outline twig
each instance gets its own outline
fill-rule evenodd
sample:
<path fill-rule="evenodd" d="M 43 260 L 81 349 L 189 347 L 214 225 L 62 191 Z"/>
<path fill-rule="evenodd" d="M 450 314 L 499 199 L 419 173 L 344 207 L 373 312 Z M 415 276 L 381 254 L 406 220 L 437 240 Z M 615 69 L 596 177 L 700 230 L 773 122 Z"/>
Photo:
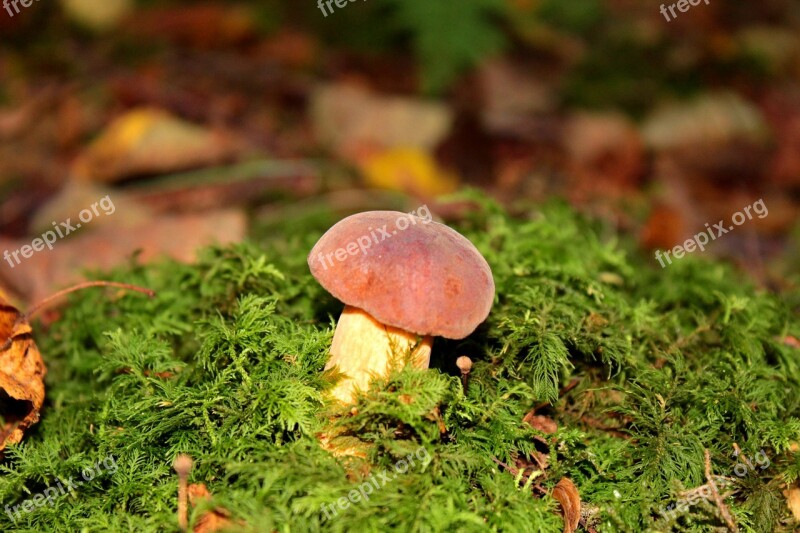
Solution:
<path fill-rule="evenodd" d="M 510 466 L 500 461 L 494 457 L 490 457 L 495 463 L 504 468 L 515 477 L 519 477 L 521 478 L 524 473 L 524 468 L 522 471 L 516 468 Z M 542 494 L 546 494 L 546 491 L 538 484 L 532 486 L 532 489 L 537 490 Z M 527 478 L 526 485 L 532 481 L 536 472 L 532 472 Z"/>
<path fill-rule="evenodd" d="M 708 484 L 711 490 L 712 496 L 718 507 L 722 516 L 731 532 L 738 533 L 738 528 L 734 522 L 727 507 L 721 498 L 711 472 L 711 461 L 709 449 L 705 449 L 705 474 L 708 481 Z"/>
<path fill-rule="evenodd" d="M 705 484 L 679 492 L 679 496 L 684 499 L 690 499 L 696 495 L 702 495 L 707 489 L 710 491 L 709 483 L 705 483 Z M 733 483 L 733 480 L 724 476 L 714 475 L 717 485 L 718 490 L 723 489 L 723 490 L 728 486 Z M 720 494 L 723 501 L 729 497 L 737 493 L 739 489 L 735 488 L 728 493 Z"/>
<path fill-rule="evenodd" d="M 754 466 L 748 457 L 741 452 L 741 450 L 736 442 L 734 442 L 733 447 L 735 451 L 735 455 L 737 458 L 741 456 L 747 464 L 750 467 L 751 471 L 755 471 L 755 467 Z"/>
<path fill-rule="evenodd" d="M 107 286 L 131 290 L 145 294 L 151 298 L 156 294 L 153 290 L 123 283 L 108 281 L 92 281 L 82 283 L 60 291 L 52 295 L 37 303 L 24 314 L 24 318 L 28 320 L 36 313 L 53 301 L 67 294 L 83 289 L 92 287 Z"/>

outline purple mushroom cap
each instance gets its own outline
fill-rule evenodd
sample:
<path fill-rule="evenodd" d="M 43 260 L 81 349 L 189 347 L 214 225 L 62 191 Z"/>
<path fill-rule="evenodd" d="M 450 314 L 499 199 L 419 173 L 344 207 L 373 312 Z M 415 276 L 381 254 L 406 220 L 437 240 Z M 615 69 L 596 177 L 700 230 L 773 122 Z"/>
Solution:
<path fill-rule="evenodd" d="M 319 240 L 309 254 L 308 263 L 312 274 L 327 291 L 344 303 L 364 310 L 381 323 L 424 336 L 428 335 L 459 339 L 466 337 L 487 317 L 493 302 L 495 288 L 490 266 L 469 240 L 448 226 L 412 215 L 393 211 L 370 211 L 349 216 L 331 227 Z"/>

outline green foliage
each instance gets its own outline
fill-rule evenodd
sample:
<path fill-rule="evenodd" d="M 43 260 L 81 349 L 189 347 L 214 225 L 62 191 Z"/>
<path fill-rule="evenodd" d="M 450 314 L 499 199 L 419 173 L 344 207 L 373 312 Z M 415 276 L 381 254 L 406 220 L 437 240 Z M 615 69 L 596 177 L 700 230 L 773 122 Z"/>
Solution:
<path fill-rule="evenodd" d="M 447 88 L 463 70 L 476 64 L 485 57 L 499 50 L 504 42 L 504 37 L 493 19 L 499 18 L 505 11 L 503 0 L 474 0 L 467 2 L 434 2 L 426 0 L 392 0 L 396 10 L 396 18 L 398 26 L 410 32 L 414 50 L 418 58 L 422 74 L 423 90 L 428 93 L 437 93 Z"/>
<path fill-rule="evenodd" d="M 496 205 L 486 203 L 458 228 L 484 253 L 494 272 L 497 298 L 487 322 L 463 342 L 437 339 L 429 371 L 402 368 L 364 393 L 353 412 L 326 403 L 325 391 L 336 377 L 323 371 L 340 304 L 322 290 L 309 274 L 305 261 L 310 246 L 334 220 L 316 215 L 288 217 L 283 226 L 272 226 L 262 247 L 248 244 L 206 250 L 195 266 L 166 262 L 146 267 L 132 265 L 113 274 L 113 279 L 152 287 L 159 295 L 151 301 L 137 294 L 85 292 L 73 295 L 60 320 L 48 329 L 38 325 L 36 337 L 48 366 L 47 401 L 42 418 L 21 444 L 8 450 L 0 480 L 0 503 L 12 507 L 113 453 L 119 470 L 83 483 L 75 493 L 12 520 L 0 511 L 0 531 L 176 531 L 176 478 L 171 466 L 176 453 L 188 453 L 196 460 L 190 482 L 207 484 L 215 499 L 194 510 L 193 521 L 206 509 L 221 505 L 253 531 L 561 531 L 563 527 L 555 500 L 529 488 L 538 482 L 546 492 L 564 475 L 575 482 L 588 513 L 602 531 L 712 531 L 722 524 L 714 504 L 702 500 L 668 522 L 658 511 L 681 498 L 681 491 L 705 484 L 703 450 L 710 449 L 714 474 L 732 478 L 734 492 L 726 502 L 744 531 L 792 530 L 780 488 L 800 478 L 800 458 L 790 450 L 800 437 L 799 353 L 781 341 L 785 334 L 799 334 L 795 295 L 779 296 L 751 288 L 734 270 L 701 257 L 688 257 L 663 270 L 628 252 L 626 244 L 601 240 L 598 228 L 557 204 L 512 218 Z M 338 459 L 320 446 L 317 434 L 332 430 L 366 446 L 366 460 Z M 390 479 L 368 497 L 329 517 L 323 510 L 385 471 Z M 750 458 L 763 449 L 771 464 L 740 478 L 734 475 L 733 443 Z M 498 465 L 531 465 L 535 453 L 549 454 L 546 472 L 523 488 L 531 468 L 518 475 Z M 559 424 L 551 437 L 522 421 L 534 407 Z M 453 361 L 466 353 L 475 362 L 465 394 Z M 403 474 L 394 469 L 408 455 L 418 458 Z"/>
<path fill-rule="evenodd" d="M 572 2 L 560 2 L 556 0 L 545 0 L 537 9 L 536 17 L 543 22 L 551 25 L 556 28 L 562 28 L 573 33 L 585 33 L 596 26 L 606 14 L 603 4 L 600 0 L 576 0 Z"/>

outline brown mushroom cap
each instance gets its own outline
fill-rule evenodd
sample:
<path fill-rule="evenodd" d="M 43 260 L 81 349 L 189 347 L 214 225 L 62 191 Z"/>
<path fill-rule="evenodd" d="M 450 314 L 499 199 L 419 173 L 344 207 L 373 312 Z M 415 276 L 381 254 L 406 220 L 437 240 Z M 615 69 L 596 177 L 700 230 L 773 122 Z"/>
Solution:
<path fill-rule="evenodd" d="M 494 297 L 495 288 L 490 266 L 470 241 L 448 226 L 397 211 L 371 211 L 350 216 L 337 223 L 324 234 L 309 253 L 308 262 L 312 274 L 327 291 L 346 304 L 363 309 L 381 323 L 424 336 L 429 335 L 458 339 L 466 337 L 488 316 Z"/>

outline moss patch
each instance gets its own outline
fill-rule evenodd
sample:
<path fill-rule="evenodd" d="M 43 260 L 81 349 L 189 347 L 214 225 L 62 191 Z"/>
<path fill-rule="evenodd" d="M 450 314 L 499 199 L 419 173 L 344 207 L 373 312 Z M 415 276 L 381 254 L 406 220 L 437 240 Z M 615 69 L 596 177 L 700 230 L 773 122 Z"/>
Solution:
<path fill-rule="evenodd" d="M 337 420 L 338 429 L 371 444 L 368 459 L 376 490 L 328 518 L 323 509 L 365 483 L 363 465 L 342 462 L 320 448 L 316 434 L 331 423 L 332 409 L 322 399 L 331 379 L 322 373 L 340 304 L 322 290 L 308 273 L 304 256 L 333 219 L 317 219 L 279 247 L 248 244 L 206 251 L 195 266 L 166 263 L 117 271 L 111 278 L 154 288 L 159 296 L 151 301 L 133 294 L 85 292 L 72 297 L 61 319 L 47 331 L 38 327 L 37 340 L 48 365 L 48 399 L 39 424 L 7 455 L 0 480 L 0 503 L 14 507 L 62 479 L 79 478 L 82 470 L 113 454 L 117 467 L 28 513 L 21 510 L 15 524 L 7 512 L 0 512 L 0 531 L 177 531 L 176 506 L 177 479 L 170 467 L 177 453 L 189 453 L 196 462 L 189 481 L 205 483 L 214 496 L 213 505 L 224 507 L 255 531 L 536 531 L 562 531 L 563 524 L 554 499 L 532 494 L 531 483 L 550 490 L 564 475 L 575 482 L 600 531 L 710 531 L 722 525 L 714 504 L 703 500 L 669 518 L 658 512 L 681 499 L 680 491 L 704 484 L 704 449 L 710 449 L 714 474 L 733 478 L 735 493 L 727 502 L 741 529 L 756 531 L 791 530 L 781 489 L 800 475 L 800 460 L 788 448 L 800 438 L 800 351 L 781 342 L 785 335 L 800 336 L 800 321 L 783 297 L 752 289 L 729 267 L 700 258 L 686 258 L 665 269 L 647 265 L 615 243 L 602 241 L 593 227 L 560 205 L 550 206 L 523 219 L 513 219 L 490 204 L 457 228 L 475 243 L 493 267 L 498 299 L 486 323 L 465 341 L 435 341 L 431 371 L 402 370 L 361 398 L 356 411 Z M 527 485 L 496 463 L 526 466 L 537 449 L 550 457 L 544 474 Z M 770 465 L 734 476 L 734 442 L 752 461 L 762 449 Z M 549 437 L 521 420 L 532 408 L 558 422 L 558 431 Z M 465 353 L 475 361 L 465 396 L 454 360 Z M 410 454 L 421 458 L 400 474 L 394 467 Z M 385 469 L 389 482 L 377 477 Z"/>

